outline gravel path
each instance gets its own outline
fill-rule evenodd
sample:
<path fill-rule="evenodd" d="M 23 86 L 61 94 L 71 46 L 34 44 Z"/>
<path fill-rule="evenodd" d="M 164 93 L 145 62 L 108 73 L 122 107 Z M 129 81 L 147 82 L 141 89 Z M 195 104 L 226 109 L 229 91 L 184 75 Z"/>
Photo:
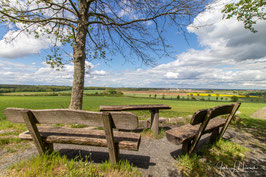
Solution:
<path fill-rule="evenodd" d="M 120 150 L 120 158 L 129 160 L 135 166 L 136 166 L 143 175 L 144 176 L 164 177 L 169 176 L 180 176 L 175 166 L 175 157 L 179 154 L 181 149 L 181 145 L 177 146 L 167 141 L 165 137 L 161 139 L 156 139 L 145 137 L 143 137 L 141 141 L 139 151 L 130 151 Z M 225 170 L 223 172 L 225 176 L 265 176 L 266 156 L 265 151 L 263 147 L 265 147 L 265 141 L 260 139 L 256 139 L 254 135 L 247 133 L 239 132 L 239 130 L 237 129 L 230 128 L 225 135 L 225 138 L 230 139 L 234 142 L 238 143 L 252 149 L 251 153 L 248 154 L 245 163 L 245 167 L 255 167 L 255 169 L 247 171 L 245 168 L 244 171 Z M 106 148 L 102 148 L 89 146 L 71 145 L 55 144 L 55 150 L 58 150 L 61 154 L 65 154 L 70 158 L 74 157 L 80 153 L 83 156 L 88 155 L 96 163 L 100 163 L 108 159 L 108 153 Z M 31 146 L 22 152 L 10 153 L 5 152 L 3 149 L 0 149 L 0 176 L 4 176 L 4 170 L 14 163 L 18 161 L 23 159 L 27 159 L 38 153 L 32 142 L 28 142 Z M 201 144 L 208 139 L 205 135 L 200 143 Z"/>

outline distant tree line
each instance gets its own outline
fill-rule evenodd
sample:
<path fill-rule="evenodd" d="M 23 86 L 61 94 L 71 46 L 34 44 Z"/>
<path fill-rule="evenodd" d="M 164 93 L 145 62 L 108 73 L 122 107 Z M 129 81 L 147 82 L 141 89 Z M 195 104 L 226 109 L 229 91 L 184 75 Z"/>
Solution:
<path fill-rule="evenodd" d="M 52 92 L 65 91 L 73 89 L 71 88 L 73 87 L 67 86 L 43 86 L 37 85 L 39 86 L 33 85 L 2 85 L 4 84 L 0 85 L 0 93 L 20 92 Z M 85 90 L 104 90 L 107 88 L 103 87 L 85 87 Z"/>
<path fill-rule="evenodd" d="M 106 90 L 108 88 L 104 87 L 85 87 L 84 90 Z M 112 89 L 112 88 L 111 87 L 111 89 Z"/>
<path fill-rule="evenodd" d="M 0 85 L 0 93 L 18 92 L 53 92 L 60 91 L 71 90 L 71 87 L 67 86 L 43 86 L 25 85 Z"/>
<path fill-rule="evenodd" d="M 266 91 L 262 91 L 258 92 L 251 92 L 246 95 L 252 96 L 255 96 L 266 97 Z"/>
<path fill-rule="evenodd" d="M 20 92 L 52 92 L 65 91 L 69 91 L 73 88 L 72 87 L 68 86 L 49 86 L 23 85 L 1 85 L 0 83 L 0 93 Z M 118 89 L 109 87 L 85 87 L 85 90 L 101 90 L 105 90 L 105 92 L 99 93 L 96 91 L 96 93 L 88 94 L 89 93 L 84 93 L 84 95 L 107 95 L 113 95 L 120 96 L 124 94 Z M 66 93 L 62 92 L 64 93 L 52 93 L 49 95 L 54 96 L 66 96 L 70 95 L 70 93 Z M 54 95 L 51 95 L 52 94 Z"/>

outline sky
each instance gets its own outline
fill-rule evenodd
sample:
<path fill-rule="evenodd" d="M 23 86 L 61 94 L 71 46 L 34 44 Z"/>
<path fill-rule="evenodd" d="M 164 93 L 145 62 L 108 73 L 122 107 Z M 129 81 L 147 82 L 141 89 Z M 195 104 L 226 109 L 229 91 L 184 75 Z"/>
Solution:
<path fill-rule="evenodd" d="M 180 33 L 173 30 L 165 36 L 171 46 L 172 44 L 173 57 L 164 57 L 157 61 L 157 65 L 153 66 L 146 66 L 136 59 L 133 63 L 125 62 L 123 58 L 118 55 L 112 56 L 113 61 L 106 63 L 100 61 L 86 62 L 88 69 L 85 78 L 85 86 L 127 87 L 178 88 L 196 88 L 219 89 L 266 89 L 266 21 L 258 21 L 254 28 L 259 32 L 253 33 L 244 28 L 243 22 L 239 22 L 234 18 L 227 20 L 223 20 L 221 10 L 223 6 L 229 0 L 221 0 L 212 3 L 206 11 L 199 14 L 187 28 L 188 36 L 188 44 Z M 50 41 L 44 35 L 37 39 L 32 36 L 22 32 L 12 43 L 7 43 L 5 38 L 9 38 L 13 35 L 3 23 L 0 27 L 0 84 L 53 85 L 64 85 L 71 86 L 73 79 L 73 63 L 66 64 L 61 71 L 57 71 L 45 63 L 45 58 L 51 45 Z M 204 26 L 199 28 L 196 26 Z"/>

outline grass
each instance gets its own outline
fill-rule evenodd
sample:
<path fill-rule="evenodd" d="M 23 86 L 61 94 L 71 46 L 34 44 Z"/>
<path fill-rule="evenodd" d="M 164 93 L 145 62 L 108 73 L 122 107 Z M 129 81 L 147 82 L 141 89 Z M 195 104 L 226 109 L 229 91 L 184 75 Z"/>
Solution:
<path fill-rule="evenodd" d="M 158 139 L 160 139 L 164 137 L 165 136 L 165 132 L 163 128 L 159 128 L 159 131 L 157 136 L 155 135 L 153 131 L 149 128 L 145 129 L 143 129 L 143 131 L 141 133 L 142 136 L 146 136 L 151 137 Z"/>
<path fill-rule="evenodd" d="M 185 176 L 207 176 L 207 174 L 211 176 L 213 176 L 209 174 L 213 171 L 212 170 L 210 167 L 210 166 L 200 162 L 201 156 L 195 155 L 197 154 L 192 154 L 191 156 L 187 155 L 183 155 L 179 157 L 178 157 L 177 161 L 177 165 L 176 165 L 179 171 Z"/>
<path fill-rule="evenodd" d="M 92 162 L 87 158 L 83 160 L 81 157 L 77 157 L 74 159 L 69 159 L 65 156 L 61 156 L 55 152 L 50 155 L 46 154 L 42 156 L 39 155 L 31 158 L 30 160 L 26 160 L 19 162 L 16 164 L 11 166 L 8 171 L 8 176 L 19 176 L 23 177 L 30 176 L 44 176 L 48 177 L 59 176 L 57 177 L 66 176 L 114 176 L 140 176 L 140 173 L 127 161 L 121 161 L 113 166 L 110 165 L 110 162 L 107 162 L 97 165 Z"/>
<path fill-rule="evenodd" d="M 12 123 L 7 120 L 3 119 L 0 119 L 0 130 L 3 130 L 12 129 L 19 133 L 20 132 L 26 131 L 27 129 L 25 124 L 16 124 Z"/>
<path fill-rule="evenodd" d="M 99 105 L 117 105 L 140 104 L 166 104 L 171 106 L 173 108 L 170 110 L 160 110 L 160 116 L 165 117 L 173 117 L 186 116 L 191 114 L 197 110 L 200 109 L 208 108 L 223 104 L 229 104 L 228 102 L 196 101 L 190 101 L 170 100 L 154 99 L 144 98 L 122 97 L 96 96 L 85 96 L 84 98 L 83 109 L 93 111 L 99 111 Z M 8 107 L 20 107 L 34 109 L 42 109 L 63 108 L 67 108 L 69 104 L 70 100 L 70 96 L 23 96 L 0 96 L 0 117 L 3 116 L 3 110 Z M 266 107 L 266 103 L 242 103 L 242 104 L 239 110 L 242 114 L 250 115 L 259 109 Z M 149 111 L 132 111 L 139 116 L 149 116 Z"/>
<path fill-rule="evenodd" d="M 219 105 L 224 104 L 228 104 L 228 102 L 210 102 L 206 101 L 202 102 L 198 101 L 191 101 L 169 100 L 155 99 L 143 98 L 121 97 L 97 96 L 85 96 L 83 104 L 83 109 L 93 111 L 99 111 L 100 105 L 117 105 L 140 104 L 164 104 L 169 105 L 173 108 L 169 110 L 160 110 L 160 117 L 174 117 L 185 116 L 193 114 L 196 110 L 200 109 L 209 108 Z M 67 108 L 70 101 L 70 96 L 6 96 L 0 96 L 0 130 L 12 129 L 19 133 L 28 130 L 24 124 L 14 124 L 6 120 L 4 115 L 3 110 L 8 107 L 14 107 L 34 109 L 44 109 L 63 108 Z M 239 110 L 243 118 L 243 122 L 238 126 L 258 127 L 263 130 L 265 126 L 265 121 L 260 120 L 249 117 L 250 115 L 259 109 L 266 107 L 266 103 L 242 103 Z M 131 111 L 134 113 L 141 119 L 146 119 L 150 117 L 150 111 Z M 73 127 L 78 127 L 76 128 L 85 127 L 82 125 L 70 125 Z"/>
<path fill-rule="evenodd" d="M 266 124 L 266 120 L 264 119 L 255 118 L 251 118 L 251 117 L 245 114 L 242 114 L 240 115 L 241 121 L 238 121 L 234 123 L 234 125 L 240 128 L 242 127 L 255 129 L 260 130 L 265 130 Z"/>
<path fill-rule="evenodd" d="M 12 153 L 13 153 L 19 150 L 20 151 L 22 151 L 26 149 L 29 145 L 27 141 L 22 140 L 18 138 L 12 134 L 13 135 L 9 135 L 9 133 L 4 134 L 6 135 L 2 134 L 1 133 L 0 140 L 0 149 L 5 149 L 7 152 Z"/>
<path fill-rule="evenodd" d="M 77 124 L 71 124 L 71 128 L 83 128 L 87 127 L 87 125 Z"/>
<path fill-rule="evenodd" d="M 131 165 L 127 162 L 121 162 L 116 166 L 111 167 L 109 162 L 98 165 L 93 164 L 92 162 L 86 161 L 69 160 L 55 154 L 51 156 L 35 157 L 29 161 L 25 161 L 13 166 L 10 170 L 10 176 L 85 176 L 84 173 L 88 173 L 92 176 L 117 176 L 116 174 L 123 176 L 129 176 L 135 173 Z M 11 129 L 15 132 L 3 132 L 0 136 L 0 147 L 5 149 L 9 152 L 15 152 L 19 149 L 26 148 L 26 143 L 16 138 L 7 138 L 4 136 L 15 135 L 27 130 L 25 124 L 14 124 L 6 120 L 2 110 L 8 107 L 15 107 L 35 109 L 67 108 L 70 101 L 70 96 L 0 96 L 0 130 L 6 130 Z M 178 160 L 178 167 L 183 174 L 190 176 L 207 176 L 219 173 L 216 166 L 218 162 L 230 166 L 236 160 L 240 160 L 244 158 L 244 154 L 247 150 L 231 142 L 223 140 L 208 148 L 199 155 L 194 155 L 190 157 L 186 156 L 181 156 Z M 222 104 L 230 104 L 227 102 L 189 101 L 158 99 L 123 97 L 95 96 L 84 96 L 83 109 L 93 111 L 99 111 L 99 105 L 119 105 L 142 104 L 163 104 L 170 105 L 173 109 L 160 111 L 160 117 L 175 117 L 191 115 L 198 109 L 210 108 Z M 241 121 L 233 122 L 233 125 L 241 130 L 246 128 L 250 129 L 250 132 L 256 137 L 263 139 L 264 132 L 266 125 L 266 120 L 252 118 L 250 115 L 261 108 L 266 107 L 266 103 L 245 103 L 241 103 L 240 112 Z M 153 133 L 150 129 L 144 129 L 141 135 L 159 138 L 163 138 L 164 134 L 163 128 L 159 130 L 159 135 L 155 137 Z M 142 119 L 146 119 L 150 117 L 149 111 L 132 111 Z M 71 127 L 76 128 L 84 127 L 82 125 L 71 124 Z M 202 158 L 208 159 L 206 162 L 202 162 Z"/>
<path fill-rule="evenodd" d="M 0 148 L 1 148 L 5 145 L 11 144 L 14 143 L 18 143 L 22 141 L 21 139 L 17 138 L 12 138 L 8 137 L 10 138 L 1 137 L 0 140 Z"/>
<path fill-rule="evenodd" d="M 30 145 L 29 144 L 27 141 L 22 140 L 21 142 L 17 143 L 13 143 L 6 146 L 5 147 L 6 151 L 10 153 L 14 153 L 15 152 L 20 151 L 20 152 L 25 150 L 25 149 L 29 148 Z"/>
<path fill-rule="evenodd" d="M 0 137 L 13 135 L 18 136 L 19 134 L 19 132 L 3 132 L 5 133 L 1 133 L 0 136 Z"/>
<path fill-rule="evenodd" d="M 206 146 L 202 149 L 201 153 L 206 157 L 208 161 L 212 162 L 213 164 L 222 163 L 230 167 L 234 167 L 233 166 L 236 161 L 241 161 L 243 160 L 245 156 L 245 152 L 250 151 L 249 149 L 245 147 L 227 140 L 221 140 L 217 142 L 212 146 Z"/>
<path fill-rule="evenodd" d="M 244 160 L 246 151 L 247 152 L 251 150 L 235 143 L 223 139 L 219 141 L 212 145 L 207 145 L 202 148 L 198 153 L 202 155 L 198 155 L 194 153 L 190 156 L 186 155 L 182 155 L 177 158 L 177 167 L 180 172 L 185 176 L 216 176 L 221 175 L 221 169 L 219 168 L 234 168 L 235 163 L 239 163 Z"/>

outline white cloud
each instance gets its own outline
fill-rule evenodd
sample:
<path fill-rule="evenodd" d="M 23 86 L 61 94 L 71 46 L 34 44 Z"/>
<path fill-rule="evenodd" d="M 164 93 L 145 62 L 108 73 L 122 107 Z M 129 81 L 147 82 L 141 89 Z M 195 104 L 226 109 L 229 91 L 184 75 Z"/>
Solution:
<path fill-rule="evenodd" d="M 29 24 L 25 29 L 25 24 L 18 22 L 14 24 L 12 23 L 6 22 L 6 26 L 9 30 L 7 33 L 3 35 L 2 39 L 0 39 L 0 59 L 5 58 L 12 59 L 22 57 L 33 54 L 39 53 L 42 49 L 46 49 L 51 47 L 55 44 L 60 47 L 61 44 L 59 39 L 58 41 L 53 34 L 47 34 L 45 29 L 53 29 L 52 24 L 47 24 L 41 28 L 36 25 Z M 28 5 L 26 1 L 18 0 L 20 1 L 15 0 L 11 0 L 9 3 L 11 7 L 15 7 L 19 9 L 23 9 L 27 8 L 27 10 L 35 9 L 44 6 L 45 2 L 36 2 L 32 1 Z M 60 17 L 62 16 L 70 18 L 74 20 L 75 16 L 69 12 L 65 11 L 64 12 L 62 8 L 62 13 L 54 13 L 59 11 L 49 8 L 44 10 L 43 8 L 42 13 L 47 16 Z M 60 30 L 60 33 L 64 34 L 68 33 L 68 29 L 64 28 L 63 30 Z M 65 2 L 61 0 L 56 0 L 55 3 L 59 4 Z M 38 34 L 35 38 L 35 33 L 36 31 Z M 3 3 L 5 2 L 0 2 L 0 7 Z"/>
<path fill-rule="evenodd" d="M 97 83 L 106 82 L 111 86 L 124 86 L 122 85 L 137 87 L 183 87 L 206 88 L 251 88 L 266 89 L 266 50 L 264 49 L 266 45 L 266 21 L 258 21 L 255 27 L 259 32 L 254 34 L 244 28 L 242 22 L 238 22 L 235 18 L 228 20 L 222 20 L 221 8 L 230 1 L 217 1 L 210 5 L 208 10 L 201 14 L 194 20 L 193 24 L 188 27 L 188 31 L 197 35 L 199 42 L 204 48 L 200 50 L 191 49 L 176 56 L 177 60 L 166 64 L 163 64 L 148 70 L 125 71 L 116 75 L 114 74 L 104 81 L 102 80 Z M 200 28 L 193 28 L 196 26 L 204 26 Z"/>
<path fill-rule="evenodd" d="M 106 71 L 102 70 L 97 71 L 96 69 L 96 71 L 92 71 L 91 73 L 97 75 L 106 75 L 108 73 Z"/>
<path fill-rule="evenodd" d="M 176 56 L 176 60 L 169 63 L 160 65 L 150 69 L 137 69 L 133 71 L 128 70 L 120 71 L 111 71 L 97 70 L 98 66 L 87 62 L 88 70 L 85 80 L 85 86 L 113 86 L 136 87 L 163 87 L 196 88 L 249 88 L 266 89 L 266 52 L 265 48 L 266 44 L 266 21 L 259 21 L 255 27 L 259 31 L 254 34 L 244 28 L 243 24 L 235 19 L 226 20 L 222 20 L 221 10 L 223 6 L 227 1 L 217 1 L 206 11 L 198 16 L 188 28 L 188 31 L 197 35 L 198 41 L 202 46 L 202 50 L 191 49 Z M 20 83 L 43 84 L 71 85 L 73 76 L 73 64 L 66 65 L 62 71 L 56 71 L 45 64 L 40 68 L 36 68 L 36 64 L 30 67 L 23 64 L 7 62 L 0 62 L 0 68 L 1 72 L 0 79 L 0 83 Z M 205 26 L 201 28 L 194 28 L 194 26 L 201 26 Z"/>
<path fill-rule="evenodd" d="M 72 85 L 73 77 L 73 73 L 74 69 L 73 64 L 69 64 L 63 66 L 65 67 L 62 70 L 58 71 L 56 69 L 49 67 L 51 66 L 45 63 L 42 63 L 42 67 L 38 68 L 35 67 L 31 65 L 27 65 L 20 63 L 1 61 L 0 69 L 1 71 L 0 79 L 0 83 L 11 84 L 37 84 L 60 85 Z M 90 69 L 91 71 L 86 74 L 85 79 L 85 80 L 89 80 L 92 78 L 97 79 L 98 77 L 102 77 L 106 75 L 107 73 L 106 71 L 100 70 Z M 90 65 L 92 69 L 93 67 L 94 69 L 94 65 L 86 61 L 86 65 Z"/>
<path fill-rule="evenodd" d="M 170 79 L 172 78 L 174 79 L 178 78 L 179 73 L 167 72 L 165 76 L 167 76 L 165 77 Z"/>
<path fill-rule="evenodd" d="M 1 41 L 0 39 L 0 58 L 7 58 L 11 59 L 23 57 L 31 54 L 35 54 L 39 53 L 41 49 L 46 49 L 52 46 L 53 41 L 54 43 L 54 39 L 51 35 L 50 37 L 52 38 L 48 38 L 48 35 L 40 35 L 40 37 L 36 39 L 33 34 L 28 34 L 27 32 L 23 32 L 23 31 L 18 30 L 16 31 L 8 31 L 3 37 Z"/>

